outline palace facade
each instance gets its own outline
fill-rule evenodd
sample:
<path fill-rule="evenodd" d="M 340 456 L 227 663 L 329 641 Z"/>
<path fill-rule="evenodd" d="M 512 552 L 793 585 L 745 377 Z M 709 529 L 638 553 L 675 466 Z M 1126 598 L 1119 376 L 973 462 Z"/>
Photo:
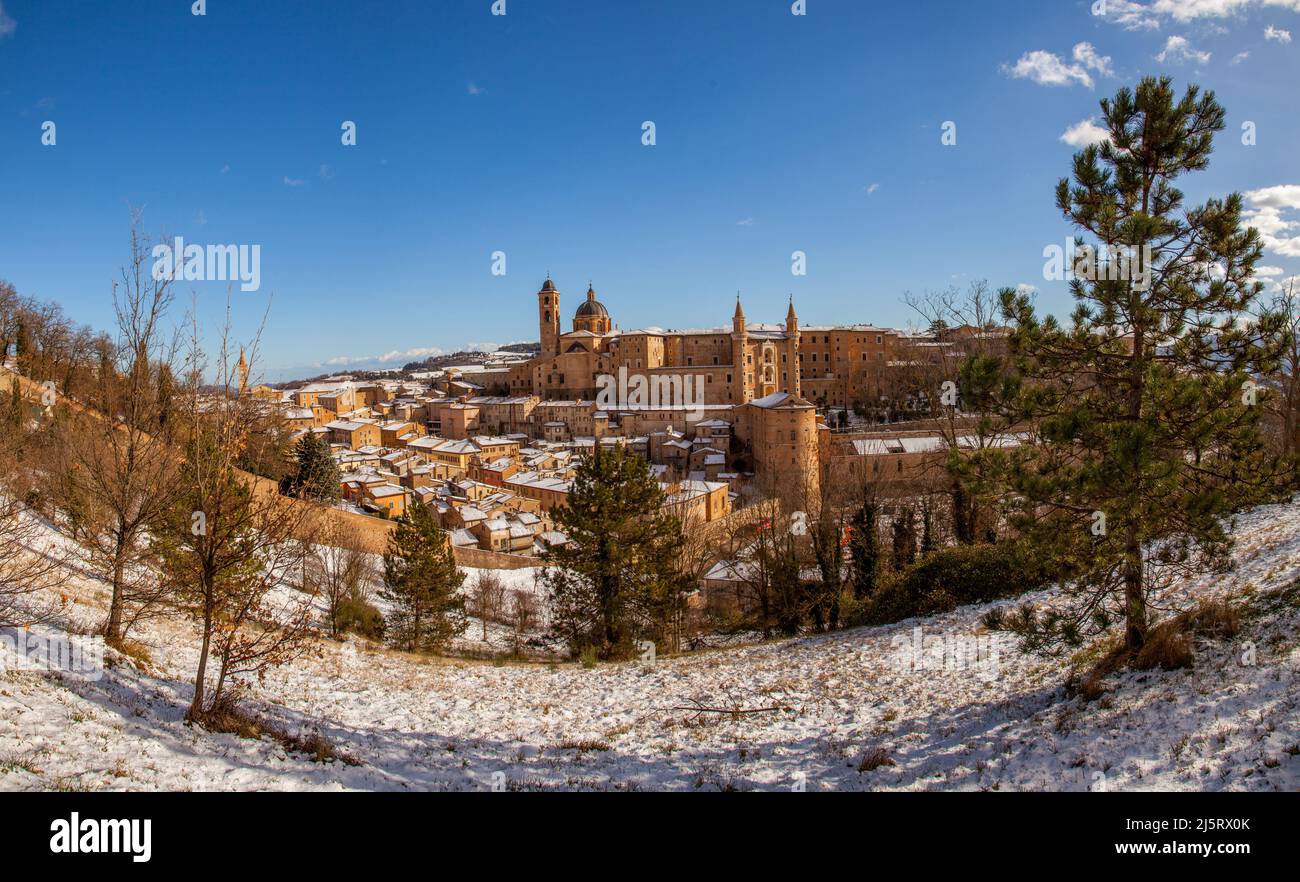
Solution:
<path fill-rule="evenodd" d="M 745 448 L 754 471 L 767 480 L 788 479 L 804 488 L 815 486 L 818 467 L 819 428 L 814 405 L 802 397 L 803 369 L 799 321 L 792 300 L 784 324 L 749 324 L 738 296 L 730 327 L 678 330 L 651 328 L 625 331 L 614 326 L 609 312 L 591 285 L 573 313 L 570 331 L 562 330 L 563 305 L 559 289 L 549 277 L 536 294 L 541 348 L 538 357 L 510 368 L 507 383 L 511 396 L 535 396 L 541 401 L 595 401 L 603 376 L 641 376 L 667 390 L 701 389 L 704 400 L 657 400 L 655 407 L 596 415 L 623 427 L 623 432 L 640 434 L 679 428 L 693 438 L 697 423 L 725 421 Z"/>

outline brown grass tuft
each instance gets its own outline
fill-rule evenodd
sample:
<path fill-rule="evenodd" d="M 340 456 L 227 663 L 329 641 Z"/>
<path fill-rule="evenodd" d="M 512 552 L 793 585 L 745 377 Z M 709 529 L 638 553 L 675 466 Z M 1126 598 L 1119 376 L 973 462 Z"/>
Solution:
<path fill-rule="evenodd" d="M 895 766 L 896 762 L 889 756 L 883 747 L 874 747 L 866 751 L 856 767 L 859 773 L 872 771 L 883 766 Z"/>
<path fill-rule="evenodd" d="M 289 751 L 305 755 L 314 762 L 323 763 L 338 761 L 350 766 L 359 766 L 363 763 L 354 755 L 338 749 L 331 741 L 319 732 L 306 732 L 294 735 L 277 724 L 254 715 L 233 701 L 224 701 L 217 707 L 205 714 L 197 721 L 209 731 L 234 734 L 239 737 L 254 740 L 269 737 L 278 742 Z"/>
<path fill-rule="evenodd" d="M 563 750 L 573 749 L 580 752 L 597 751 L 609 751 L 612 747 L 606 742 L 594 739 L 584 739 L 580 740 L 566 740 L 557 744 L 557 748 Z"/>

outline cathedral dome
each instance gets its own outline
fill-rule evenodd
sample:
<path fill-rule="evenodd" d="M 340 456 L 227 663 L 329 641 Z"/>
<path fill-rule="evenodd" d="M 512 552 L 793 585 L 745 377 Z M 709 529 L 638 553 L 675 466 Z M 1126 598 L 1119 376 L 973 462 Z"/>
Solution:
<path fill-rule="evenodd" d="M 575 313 L 575 319 L 585 317 L 608 317 L 608 310 L 596 299 L 594 289 L 590 285 L 587 294 L 587 299 L 581 303 Z"/>

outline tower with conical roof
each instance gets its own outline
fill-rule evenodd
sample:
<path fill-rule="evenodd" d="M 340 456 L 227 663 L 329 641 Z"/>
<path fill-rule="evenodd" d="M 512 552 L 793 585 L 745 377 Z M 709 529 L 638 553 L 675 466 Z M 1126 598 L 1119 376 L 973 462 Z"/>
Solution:
<path fill-rule="evenodd" d="M 537 295 L 538 301 L 541 353 L 542 357 L 553 357 L 559 353 L 560 320 L 559 312 L 560 306 L 560 293 L 548 275 Z"/>
<path fill-rule="evenodd" d="M 738 292 L 733 320 L 732 341 L 732 359 L 734 371 L 732 386 L 732 403 L 743 404 L 753 399 L 753 375 L 747 362 L 748 348 L 748 332 L 745 317 Z"/>
<path fill-rule="evenodd" d="M 785 323 L 785 337 L 784 352 L 786 363 L 783 368 L 786 375 L 783 379 L 784 390 L 797 396 L 801 396 L 801 383 L 799 354 L 800 334 L 798 320 L 791 295 Z"/>
<path fill-rule="evenodd" d="M 245 354 L 244 348 L 241 345 L 239 358 L 236 366 L 238 387 L 238 394 L 243 396 L 248 390 L 249 375 L 250 369 Z"/>

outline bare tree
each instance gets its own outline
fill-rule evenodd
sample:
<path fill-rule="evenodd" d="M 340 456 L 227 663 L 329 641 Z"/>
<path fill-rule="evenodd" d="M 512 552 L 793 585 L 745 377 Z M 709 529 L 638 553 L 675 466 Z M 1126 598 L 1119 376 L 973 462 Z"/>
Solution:
<path fill-rule="evenodd" d="M 524 590 L 515 590 L 511 592 L 509 616 L 512 632 L 512 649 L 515 656 L 520 655 L 525 636 L 539 623 L 539 607 L 536 596 L 532 592 Z"/>
<path fill-rule="evenodd" d="M 199 625 L 201 644 L 188 718 L 203 721 L 219 716 L 233 696 L 225 691 L 233 683 L 236 688 L 301 654 L 311 629 L 312 605 L 310 598 L 286 599 L 272 593 L 303 565 L 305 528 L 313 509 L 301 501 L 284 498 L 237 467 L 256 408 L 251 396 L 239 396 L 231 345 L 229 307 L 212 368 L 215 391 L 206 392 L 202 378 L 209 367 L 194 321 L 186 361 L 185 390 L 186 454 L 178 472 L 179 495 L 157 523 L 156 544 L 170 590 Z M 213 684 L 209 687 L 209 664 L 214 658 L 218 666 Z M 250 365 L 257 361 L 257 339 L 249 348 Z"/>
<path fill-rule="evenodd" d="M 964 295 L 954 288 L 922 298 L 905 297 L 909 306 L 920 316 L 939 344 L 927 359 L 914 358 L 917 380 L 926 388 L 933 428 L 943 437 L 947 455 L 931 459 L 924 468 L 923 482 L 947 491 L 954 535 L 960 543 L 972 543 L 996 529 L 993 494 L 977 469 L 970 466 L 970 459 L 1012 442 L 1013 435 L 1030 429 L 1016 411 L 1004 405 L 1014 396 L 1017 380 L 1007 353 L 1008 329 L 997 324 L 998 303 L 985 281 L 973 282 Z"/>
<path fill-rule="evenodd" d="M 113 290 L 118 334 L 87 394 L 86 408 L 69 413 L 63 453 L 65 507 L 77 514 L 73 525 L 86 552 L 88 565 L 112 586 L 110 609 L 102 632 L 111 644 L 123 640 L 131 624 L 156 609 L 163 595 L 147 563 L 146 527 L 171 505 L 178 489 L 175 478 L 178 457 L 163 418 L 173 404 L 167 382 L 176 353 L 176 338 L 169 339 L 161 325 L 172 300 L 172 278 L 155 279 L 150 260 L 150 245 L 140 231 L 140 214 L 132 215 L 130 258 Z"/>
<path fill-rule="evenodd" d="M 56 585 L 57 572 L 62 562 L 58 553 L 44 547 L 42 526 L 26 500 L 30 491 L 27 470 L 22 467 L 14 434 L 5 434 L 0 440 L 0 536 L 0 628 L 49 621 L 61 607 L 47 591 Z"/>
<path fill-rule="evenodd" d="M 330 636 L 337 640 L 342 638 L 344 627 L 344 612 L 349 603 L 368 600 L 370 585 L 376 574 L 371 555 L 365 550 L 359 532 L 338 519 L 323 517 L 313 541 L 307 544 L 304 565 L 303 589 L 321 599 L 325 605 L 326 621 Z"/>
<path fill-rule="evenodd" d="M 497 574 L 489 570 L 480 570 L 476 575 L 470 587 L 469 613 L 481 619 L 481 639 L 486 642 L 488 634 L 488 622 L 497 620 L 504 612 L 505 586 Z"/>

